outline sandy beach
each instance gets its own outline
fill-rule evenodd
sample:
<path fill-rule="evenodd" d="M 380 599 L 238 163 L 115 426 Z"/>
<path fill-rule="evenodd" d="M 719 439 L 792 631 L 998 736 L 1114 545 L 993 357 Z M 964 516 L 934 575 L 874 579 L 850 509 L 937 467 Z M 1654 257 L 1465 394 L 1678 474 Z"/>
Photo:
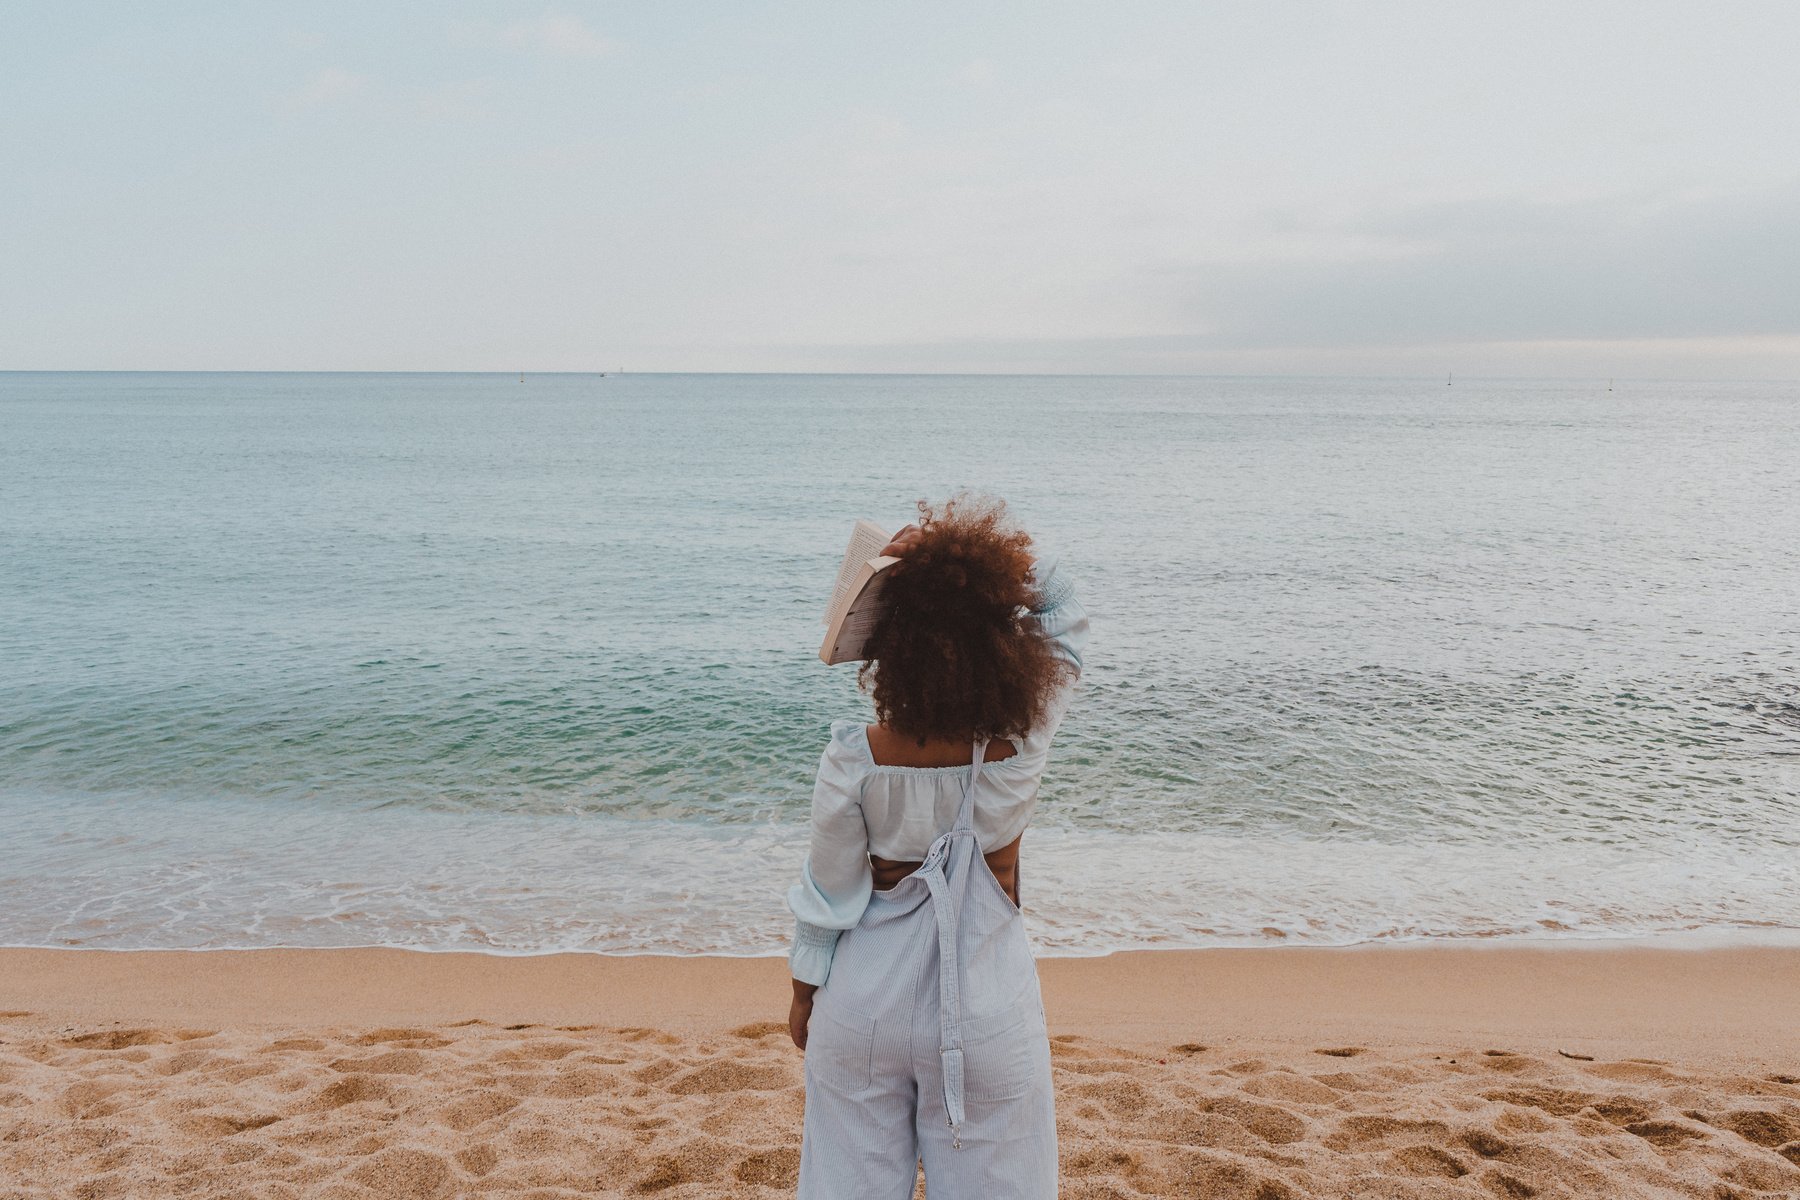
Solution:
<path fill-rule="evenodd" d="M 480 956 L 380 950 L 145 952 L 0 950 L 0 1197 L 572 1197 L 576 1196 L 775 1197 L 790 1192 L 799 1155 L 801 1058 L 785 1036 L 785 964 L 771 959 Z M 1054 1050 L 1065 1197 L 1798 1197 L 1800 1193 L 1800 950 L 1438 946 L 1329 950 L 1168 951 L 1041 963 Z"/>

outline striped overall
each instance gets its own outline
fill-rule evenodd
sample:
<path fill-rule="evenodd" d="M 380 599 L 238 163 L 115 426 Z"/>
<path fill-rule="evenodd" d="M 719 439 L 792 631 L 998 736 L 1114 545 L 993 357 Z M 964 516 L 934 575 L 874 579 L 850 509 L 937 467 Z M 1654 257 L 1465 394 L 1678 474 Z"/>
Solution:
<path fill-rule="evenodd" d="M 858 925 L 842 934 L 828 980 L 815 995 L 806 1048 L 804 1137 L 798 1188 L 799 1200 L 909 1200 L 922 1161 L 929 1200 L 1053 1200 L 1057 1190 L 1057 1156 L 1048 1042 L 1037 976 L 1020 912 L 1003 890 L 981 855 L 972 819 L 986 745 L 975 744 L 969 779 L 954 826 L 933 843 L 921 867 L 890 890 L 874 893 Z"/>

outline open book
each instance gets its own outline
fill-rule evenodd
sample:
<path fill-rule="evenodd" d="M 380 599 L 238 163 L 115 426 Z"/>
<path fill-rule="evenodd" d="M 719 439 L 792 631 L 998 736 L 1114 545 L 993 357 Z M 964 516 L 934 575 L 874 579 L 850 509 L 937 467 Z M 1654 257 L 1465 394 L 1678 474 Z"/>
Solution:
<path fill-rule="evenodd" d="M 838 573 L 830 602 L 825 615 L 826 633 L 819 652 L 820 659 L 829 665 L 862 659 L 864 646 L 883 609 L 881 595 L 884 572 L 901 559 L 878 553 L 890 541 L 890 535 L 870 521 L 858 519 Z"/>

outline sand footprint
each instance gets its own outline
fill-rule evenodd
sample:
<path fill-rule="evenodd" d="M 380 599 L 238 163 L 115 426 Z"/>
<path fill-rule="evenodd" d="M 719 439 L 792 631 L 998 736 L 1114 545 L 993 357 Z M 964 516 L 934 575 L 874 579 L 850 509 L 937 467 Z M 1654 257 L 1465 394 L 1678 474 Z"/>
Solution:
<path fill-rule="evenodd" d="M 1206 1112 L 1229 1118 L 1262 1141 L 1274 1145 L 1283 1145 L 1299 1141 L 1308 1134 L 1308 1123 L 1288 1110 L 1276 1105 L 1228 1096 L 1211 1101 L 1204 1106 Z"/>
<path fill-rule="evenodd" d="M 632 1190 L 639 1193 L 654 1193 L 682 1184 L 702 1182 L 715 1177 L 728 1161 L 743 1160 L 740 1149 L 707 1137 L 697 1137 L 675 1147 L 671 1152 L 659 1155 L 651 1160 L 648 1170 L 636 1180 Z"/>
<path fill-rule="evenodd" d="M 1513 1175 L 1498 1169 L 1494 1169 L 1481 1176 L 1481 1182 L 1491 1191 L 1510 1200 L 1526 1200 L 1539 1194 L 1539 1189 Z"/>
<path fill-rule="evenodd" d="M 797 1083 L 797 1072 L 788 1064 L 746 1062 L 722 1059 L 704 1063 L 679 1074 L 664 1086 L 668 1092 L 680 1095 L 719 1094 L 746 1091 L 772 1091 L 785 1089 Z"/>
<path fill-rule="evenodd" d="M 1321 1142 L 1326 1148 L 1342 1152 L 1385 1147 L 1396 1141 L 1415 1143 L 1442 1144 L 1450 1135 L 1450 1128 L 1441 1121 L 1425 1119 L 1410 1119 L 1372 1114 L 1357 1114 L 1342 1119 L 1331 1134 Z"/>
<path fill-rule="evenodd" d="M 1633 1059 L 1612 1063 L 1598 1063 L 1581 1067 L 1586 1073 L 1617 1082 L 1674 1082 L 1681 1078 L 1677 1073 L 1669 1069 L 1665 1064 L 1644 1060 Z"/>
<path fill-rule="evenodd" d="M 580 1099 L 612 1093 L 619 1089 L 619 1079 L 614 1073 L 583 1066 L 578 1066 L 571 1069 L 558 1070 L 542 1090 L 541 1095 L 548 1099 Z"/>
<path fill-rule="evenodd" d="M 460 1150 L 454 1156 L 455 1162 L 465 1171 L 479 1178 L 488 1174 L 498 1165 L 500 1158 L 498 1151 L 490 1143 L 483 1143 Z"/>
<path fill-rule="evenodd" d="M 353 1104 L 374 1101 L 385 1102 L 391 1100 L 394 1093 L 392 1085 L 378 1077 L 365 1075 L 353 1075 L 328 1085 L 315 1094 L 299 1111 L 306 1112 L 325 1112 Z"/>
<path fill-rule="evenodd" d="M 460 1093 L 438 1110 L 438 1116 L 442 1123 L 459 1132 L 465 1132 L 492 1119 L 506 1114 L 519 1106 L 520 1100 L 501 1091 L 490 1089 L 478 1089 Z"/>
<path fill-rule="evenodd" d="M 1749 1141 L 1763 1147 L 1773 1149 L 1790 1142 L 1800 1142 L 1800 1116 L 1789 1115 L 1774 1111 L 1745 1109 L 1732 1111 L 1712 1118 L 1709 1123 L 1732 1132 Z"/>
<path fill-rule="evenodd" d="M 1546 1087 L 1483 1092 L 1483 1098 L 1494 1102 L 1533 1108 L 1557 1116 L 1569 1116 L 1602 1101 L 1601 1097 L 1590 1093 Z"/>
<path fill-rule="evenodd" d="M 1318 1105 L 1332 1105 L 1340 1099 L 1340 1093 L 1328 1085 L 1308 1077 L 1285 1071 L 1276 1071 L 1248 1079 L 1240 1088 L 1242 1092 L 1269 1100 Z"/>
<path fill-rule="evenodd" d="M 1693 1126 L 1666 1120 L 1648 1120 L 1633 1122 L 1622 1127 L 1628 1132 L 1656 1146 L 1665 1148 L 1680 1147 L 1691 1141 L 1703 1140 L 1708 1136 L 1704 1130 Z"/>
<path fill-rule="evenodd" d="M 1534 1068 L 1542 1068 L 1546 1065 L 1533 1058 L 1504 1050 L 1485 1050 L 1483 1054 L 1484 1063 L 1489 1069 L 1507 1073 L 1518 1073 L 1530 1071 Z"/>
<path fill-rule="evenodd" d="M 753 1152 L 742 1159 L 732 1173 L 740 1182 L 784 1190 L 793 1188 L 797 1184 L 800 1154 L 796 1148 L 782 1147 L 769 1150 Z"/>
<path fill-rule="evenodd" d="M 372 1045 L 392 1043 L 402 1043 L 406 1048 L 419 1049 L 433 1049 L 452 1044 L 450 1040 L 443 1037 L 430 1030 L 406 1028 L 382 1028 L 363 1034 L 351 1040 L 358 1045 Z"/>
<path fill-rule="evenodd" d="M 57 1098 L 57 1106 L 65 1115 L 80 1120 L 111 1116 L 125 1106 L 124 1100 L 114 1100 L 114 1096 L 125 1088 L 125 1084 L 93 1080 L 81 1080 L 62 1089 Z"/>
<path fill-rule="evenodd" d="M 277 1122 L 283 1118 L 272 1114 L 242 1115 L 229 1113 L 202 1112 L 188 1114 L 175 1121 L 177 1127 L 190 1134 L 210 1140 L 228 1137 L 248 1131 L 264 1128 Z"/>
<path fill-rule="evenodd" d="M 1455 1179 L 1469 1174 L 1469 1168 L 1448 1151 L 1434 1145 L 1421 1144 L 1403 1147 L 1391 1154 L 1387 1161 L 1390 1168 L 1400 1175 L 1424 1178 L 1433 1177 Z"/>
<path fill-rule="evenodd" d="M 492 1061 L 508 1063 L 523 1062 L 543 1062 L 560 1060 L 583 1049 L 583 1043 L 562 1039 L 528 1041 L 523 1044 L 508 1048 L 493 1056 Z"/>
<path fill-rule="evenodd" d="M 155 1029 L 127 1029 L 99 1031 L 62 1039 L 60 1044 L 67 1047 L 85 1049 L 113 1050 L 139 1046 L 165 1044 L 211 1036 L 211 1032 L 187 1031 L 171 1031 Z"/>
<path fill-rule="evenodd" d="M 389 1147 L 376 1152 L 349 1172 L 350 1179 L 368 1188 L 385 1200 L 424 1200 L 445 1195 L 455 1180 L 449 1161 L 441 1156 L 412 1147 Z"/>
<path fill-rule="evenodd" d="M 786 1024 L 773 1021 L 759 1021 L 740 1026 L 730 1031 L 731 1036 L 752 1040 L 775 1034 L 785 1034 L 789 1031 Z"/>
<path fill-rule="evenodd" d="M 1472 1151 L 1483 1158 L 1491 1159 L 1504 1157 L 1513 1150 L 1512 1144 L 1485 1129 L 1478 1128 L 1465 1131 L 1456 1138 L 1457 1144 Z"/>
<path fill-rule="evenodd" d="M 424 1055 L 416 1050 L 404 1049 L 357 1059 L 343 1058 L 335 1059 L 327 1064 L 331 1069 L 345 1073 L 407 1075 L 419 1074 L 427 1064 Z"/>
<path fill-rule="evenodd" d="M 1624 1127 L 1630 1124 L 1647 1120 L 1655 1114 L 1656 1110 L 1653 1106 L 1622 1095 L 1608 1099 L 1595 1101 L 1588 1107 L 1601 1118 L 1618 1127 Z"/>

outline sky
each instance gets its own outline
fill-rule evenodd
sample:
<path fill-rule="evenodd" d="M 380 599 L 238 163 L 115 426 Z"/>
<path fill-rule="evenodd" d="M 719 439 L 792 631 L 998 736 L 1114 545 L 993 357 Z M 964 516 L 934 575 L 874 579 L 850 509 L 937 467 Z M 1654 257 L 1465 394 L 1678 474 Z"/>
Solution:
<path fill-rule="evenodd" d="M 0 369 L 867 371 L 1800 378 L 1800 3 L 1388 2 L 843 3 L 222 3 L 0 0 Z"/>

